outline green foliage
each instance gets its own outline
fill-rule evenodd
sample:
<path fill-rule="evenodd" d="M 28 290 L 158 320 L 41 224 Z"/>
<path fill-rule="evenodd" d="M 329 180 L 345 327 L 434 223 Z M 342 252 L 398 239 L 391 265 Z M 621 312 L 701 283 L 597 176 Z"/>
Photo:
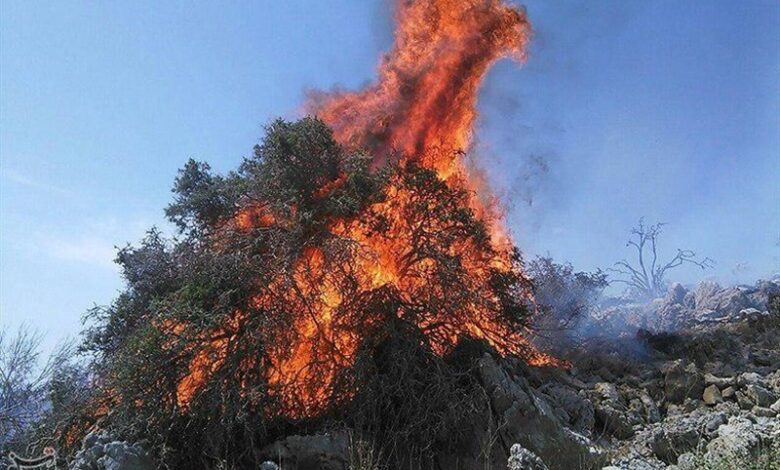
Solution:
<path fill-rule="evenodd" d="M 253 155 L 244 161 L 239 170 L 224 177 L 212 174 L 210 166 L 206 163 L 190 160 L 179 173 L 174 185 L 175 200 L 166 210 L 166 215 L 183 231 L 196 240 L 212 232 L 234 217 L 241 208 L 247 206 L 266 207 L 277 216 L 292 222 L 289 226 L 305 238 L 324 228 L 319 226 L 331 216 L 347 217 L 355 214 L 368 203 L 382 197 L 381 189 L 386 181 L 387 171 L 370 172 L 371 157 L 358 153 L 346 153 L 336 142 L 330 129 L 321 121 L 315 118 L 305 118 L 296 122 L 277 120 L 267 127 L 266 136 L 261 145 L 255 146 Z M 321 188 L 334 187 L 323 194 Z"/>
<path fill-rule="evenodd" d="M 304 211 L 311 211 L 316 204 L 316 193 L 319 188 L 334 181 L 339 177 L 344 154 L 334 139 L 330 130 L 323 122 L 316 119 L 307 118 L 295 123 L 278 120 L 271 124 L 267 130 L 267 136 L 263 143 L 255 147 L 253 158 L 245 161 L 240 171 L 250 179 L 250 190 L 262 200 L 271 203 L 277 211 L 289 211 L 295 206 Z"/>
<path fill-rule="evenodd" d="M 215 225 L 235 208 L 240 194 L 241 182 L 237 175 L 232 173 L 226 178 L 212 174 L 210 165 L 190 159 L 180 171 L 175 181 L 173 191 L 176 195 L 174 202 L 166 210 L 166 216 L 182 230 L 207 230 Z"/>
<path fill-rule="evenodd" d="M 93 308 L 86 317 L 90 323 L 81 350 L 96 357 L 97 384 L 112 408 L 109 423 L 113 431 L 129 439 L 149 439 L 155 444 L 182 450 L 196 442 L 212 455 L 235 456 L 263 441 L 266 425 L 264 413 L 266 386 L 260 368 L 247 366 L 247 359 L 265 357 L 265 332 L 276 330 L 291 317 L 283 312 L 259 311 L 250 300 L 270 282 L 289 270 L 306 245 L 328 245 L 333 236 L 321 222 L 333 216 L 349 217 L 382 197 L 389 170 L 370 171 L 370 157 L 346 152 L 334 141 L 331 131 L 318 119 L 307 118 L 297 122 L 277 121 L 267 128 L 266 138 L 238 170 L 224 177 L 212 173 L 208 164 L 190 160 L 178 174 L 173 190 L 176 197 L 165 213 L 179 228 L 183 239 L 166 240 L 157 229 L 152 229 L 137 247 L 123 247 L 117 257 L 127 287 L 110 306 Z M 227 353 L 228 357 L 209 357 L 207 361 L 222 365 L 185 411 L 177 398 L 177 387 L 199 352 L 198 346 L 221 340 L 214 336 L 239 310 L 248 314 Z M 231 225 L 240 209 L 266 206 L 283 222 L 242 232 Z M 330 185 L 332 190 L 318 194 L 317 189 Z"/>

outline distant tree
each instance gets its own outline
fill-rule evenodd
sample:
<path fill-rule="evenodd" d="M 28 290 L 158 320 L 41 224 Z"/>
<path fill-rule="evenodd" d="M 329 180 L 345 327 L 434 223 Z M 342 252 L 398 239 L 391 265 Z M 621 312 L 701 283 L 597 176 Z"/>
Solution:
<path fill-rule="evenodd" d="M 625 259 L 617 262 L 609 271 L 621 276 L 611 281 L 626 284 L 635 295 L 642 298 L 655 298 L 663 295 L 667 287 L 665 279 L 668 271 L 686 264 L 691 264 L 704 270 L 714 266 L 714 261 L 707 257 L 700 259 L 694 251 L 686 249 L 677 249 L 677 253 L 667 262 L 660 262 L 658 252 L 658 239 L 665 224 L 661 223 L 646 225 L 641 217 L 637 227 L 632 228 L 631 236 L 626 245 L 632 247 L 636 250 L 636 261 L 632 263 Z"/>

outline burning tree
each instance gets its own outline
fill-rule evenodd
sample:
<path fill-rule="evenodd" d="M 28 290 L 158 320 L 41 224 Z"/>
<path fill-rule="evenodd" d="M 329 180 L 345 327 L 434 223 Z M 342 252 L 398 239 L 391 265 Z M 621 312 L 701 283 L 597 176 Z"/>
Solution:
<path fill-rule="evenodd" d="M 296 122 L 276 121 L 267 128 L 264 140 L 238 170 L 223 176 L 213 174 L 207 164 L 191 161 L 181 170 L 174 187 L 175 199 L 165 213 L 180 228 L 180 237 L 168 241 L 152 230 L 138 248 L 126 247 L 118 255 L 128 287 L 111 306 L 91 312 L 96 324 L 88 333 L 85 348 L 96 355 L 102 402 L 94 408 L 111 411 L 103 420 L 126 435 L 149 438 L 162 449 L 195 445 L 216 455 L 251 462 L 251 450 L 291 426 L 302 429 L 329 419 L 361 425 L 378 438 L 398 431 L 425 448 L 431 446 L 457 399 L 471 394 L 467 362 L 460 355 L 464 344 L 477 343 L 500 354 L 516 356 L 533 365 L 558 365 L 556 360 L 536 350 L 527 339 L 531 294 L 519 255 L 503 227 L 495 202 L 478 177 L 468 171 L 461 157 L 468 148 L 479 82 L 490 65 L 503 56 L 522 58 L 530 30 L 524 14 L 495 0 L 427 0 L 399 3 L 395 47 L 382 64 L 378 83 L 358 93 L 313 96 L 308 106 L 314 115 Z"/>
<path fill-rule="evenodd" d="M 493 244 L 487 227 L 469 206 L 470 192 L 441 180 L 434 171 L 404 159 L 372 172 L 366 155 L 347 152 L 336 143 L 325 123 L 310 117 L 295 123 L 277 121 L 268 128 L 266 139 L 238 171 L 225 177 L 213 175 L 206 165 L 190 161 L 180 173 L 174 189 L 178 196 L 166 213 L 181 226 L 183 239 L 168 242 L 153 230 L 138 248 L 125 248 L 118 257 L 129 287 L 110 308 L 94 312 L 100 322 L 89 334 L 88 348 L 102 358 L 106 406 L 129 424 L 142 422 L 156 430 L 190 426 L 199 419 L 205 430 L 217 423 L 240 435 L 243 425 L 255 439 L 259 423 L 320 417 L 346 405 L 371 386 L 366 361 L 393 338 L 412 338 L 430 360 L 449 357 L 464 338 L 479 339 L 501 354 L 513 354 L 537 365 L 556 362 L 533 348 L 525 337 L 530 313 L 528 282 L 521 270 L 518 252 Z"/>

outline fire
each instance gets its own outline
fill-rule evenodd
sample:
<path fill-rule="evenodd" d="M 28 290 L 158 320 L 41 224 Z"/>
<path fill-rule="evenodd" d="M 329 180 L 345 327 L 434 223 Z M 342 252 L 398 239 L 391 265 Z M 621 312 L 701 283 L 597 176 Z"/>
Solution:
<path fill-rule="evenodd" d="M 532 32 L 524 11 L 507 6 L 500 0 L 399 0 L 396 10 L 397 29 L 393 49 L 380 63 L 377 82 L 358 92 L 313 95 L 306 108 L 331 126 L 338 141 L 347 148 L 367 150 L 374 158 L 374 169 L 392 160 L 402 169 L 388 182 L 385 201 L 374 203 L 358 217 L 327 220 L 328 231 L 351 248 L 341 250 L 336 261 L 326 247 L 307 246 L 287 277 L 275 280 L 253 298 L 254 309 L 288 315 L 287 341 L 269 342 L 267 356 L 246 367 L 263 367 L 269 395 L 276 399 L 276 413 L 292 417 L 314 416 L 332 404 L 334 389 L 343 372 L 354 364 L 363 336 L 389 313 L 374 309 L 374 299 L 390 292 L 398 305 L 389 314 L 415 325 L 426 335 L 433 351 L 442 356 L 451 350 L 464 335 L 483 339 L 501 353 L 522 356 L 532 365 L 560 365 L 558 361 L 535 350 L 519 330 L 501 320 L 502 300 L 488 287 L 497 273 L 512 275 L 521 269 L 513 262 L 510 239 L 491 195 L 464 163 L 463 156 L 469 148 L 480 84 L 490 65 L 501 58 L 525 59 L 525 48 Z M 223 361 L 234 333 L 251 312 L 239 312 L 193 355 L 188 375 L 179 382 L 178 402 L 184 408 Z M 285 223 L 265 207 L 249 206 L 240 211 L 230 225 L 241 232 Z M 468 284 L 461 289 L 450 288 L 441 260 L 418 255 L 430 251 L 425 244 L 435 244 L 436 250 L 467 273 Z M 441 214 L 458 207 L 469 208 L 487 228 L 486 241 L 470 234 L 460 219 L 448 219 Z M 322 184 L 314 193 L 318 199 L 339 188 L 346 181 L 343 174 Z M 436 180 L 419 181 L 414 175 L 417 168 L 435 172 Z M 420 313 L 416 307 L 428 302 L 439 306 L 437 310 Z"/>
<path fill-rule="evenodd" d="M 364 90 L 357 92 L 314 96 L 309 109 L 322 118 L 335 130 L 337 140 L 347 145 L 370 149 L 380 162 L 392 151 L 424 160 L 425 166 L 435 168 L 443 178 L 465 173 L 458 152 L 468 149 L 473 124 L 476 117 L 476 101 L 480 83 L 491 64 L 506 56 L 521 61 L 525 59 L 525 47 L 532 32 L 524 12 L 504 5 L 501 0 L 423 0 L 425 1 L 398 1 L 396 16 L 397 27 L 394 48 L 382 61 L 379 68 L 379 80 Z"/>
<path fill-rule="evenodd" d="M 497 205 L 477 174 L 467 171 L 462 156 L 469 147 L 474 122 L 477 116 L 476 101 L 481 82 L 491 65 L 500 59 L 508 57 L 520 62 L 526 60 L 526 47 L 532 31 L 524 11 L 505 5 L 502 0 L 425 0 L 421 1 L 398 1 L 396 13 L 397 27 L 393 49 L 381 62 L 376 83 L 357 93 L 314 94 L 308 106 L 309 111 L 319 116 L 334 129 L 337 140 L 346 145 L 369 150 L 378 166 L 394 153 L 418 160 L 422 166 L 433 169 L 444 179 L 468 188 L 483 199 L 473 198 L 470 205 L 488 224 L 496 243 L 509 244 L 509 238 L 498 220 Z"/>

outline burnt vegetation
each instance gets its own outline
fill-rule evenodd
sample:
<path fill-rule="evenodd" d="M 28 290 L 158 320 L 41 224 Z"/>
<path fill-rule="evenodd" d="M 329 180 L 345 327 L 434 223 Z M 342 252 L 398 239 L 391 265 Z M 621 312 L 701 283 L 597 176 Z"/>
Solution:
<path fill-rule="evenodd" d="M 47 358 L 43 358 L 41 352 L 41 334 L 23 325 L 13 334 L 8 330 L 0 330 L 0 454 L 10 451 L 39 453 L 56 439 L 56 432 L 68 429 L 75 423 L 80 422 L 80 408 L 86 402 L 90 392 L 88 369 L 83 362 L 77 360 L 72 342 L 62 344 Z"/>

